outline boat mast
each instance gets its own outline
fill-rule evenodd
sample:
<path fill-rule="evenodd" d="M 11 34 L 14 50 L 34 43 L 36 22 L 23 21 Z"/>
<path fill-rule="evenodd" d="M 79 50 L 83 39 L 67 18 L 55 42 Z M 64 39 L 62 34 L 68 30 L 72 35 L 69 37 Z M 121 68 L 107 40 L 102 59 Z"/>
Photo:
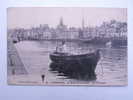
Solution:
<path fill-rule="evenodd" d="M 82 38 L 84 38 L 84 32 L 85 26 L 84 23 L 85 25 L 84 20 L 84 11 L 82 7 L 82 30 L 83 34 Z"/>

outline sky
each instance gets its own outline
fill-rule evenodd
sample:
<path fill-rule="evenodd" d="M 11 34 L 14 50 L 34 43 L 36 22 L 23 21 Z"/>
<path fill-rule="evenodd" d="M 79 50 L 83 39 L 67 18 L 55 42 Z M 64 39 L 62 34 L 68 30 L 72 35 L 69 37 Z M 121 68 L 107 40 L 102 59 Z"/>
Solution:
<path fill-rule="evenodd" d="M 85 26 L 99 26 L 104 21 L 109 21 L 114 19 L 118 21 L 127 22 L 127 9 L 125 8 L 98 8 L 80 7 L 17 7 L 15 8 L 8 8 L 7 11 L 7 25 L 9 29 L 16 28 L 29 28 L 38 26 L 41 24 L 47 24 L 51 27 L 56 27 L 59 23 L 61 16 L 63 19 L 63 23 L 69 27 L 81 27 L 82 25 L 82 19 L 84 19 L 84 22 Z"/>

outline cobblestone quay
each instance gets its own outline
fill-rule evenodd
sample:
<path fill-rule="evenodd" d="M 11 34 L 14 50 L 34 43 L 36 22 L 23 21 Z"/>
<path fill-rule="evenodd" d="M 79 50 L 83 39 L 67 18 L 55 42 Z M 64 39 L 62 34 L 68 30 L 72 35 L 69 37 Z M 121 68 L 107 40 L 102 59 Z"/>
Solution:
<path fill-rule="evenodd" d="M 7 68 L 8 70 L 7 69 L 8 73 L 7 71 L 8 75 L 15 75 L 28 74 L 25 68 L 23 63 L 22 62 L 16 49 L 14 44 L 10 41 L 8 41 L 8 44 L 7 49 L 8 47 L 7 51 L 8 49 L 7 54 L 7 59 L 8 63 L 6 64 L 8 64 Z"/>

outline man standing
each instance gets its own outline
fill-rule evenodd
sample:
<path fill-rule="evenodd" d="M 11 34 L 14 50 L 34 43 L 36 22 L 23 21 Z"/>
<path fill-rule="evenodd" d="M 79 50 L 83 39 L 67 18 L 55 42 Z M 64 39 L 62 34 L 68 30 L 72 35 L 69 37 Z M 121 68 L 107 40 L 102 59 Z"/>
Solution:
<path fill-rule="evenodd" d="M 57 46 L 56 48 L 56 52 L 61 53 L 67 53 L 67 47 L 64 40 L 63 42 L 62 40 L 61 45 Z"/>
<path fill-rule="evenodd" d="M 41 75 L 42 81 L 44 84 L 45 75 L 43 74 Z"/>

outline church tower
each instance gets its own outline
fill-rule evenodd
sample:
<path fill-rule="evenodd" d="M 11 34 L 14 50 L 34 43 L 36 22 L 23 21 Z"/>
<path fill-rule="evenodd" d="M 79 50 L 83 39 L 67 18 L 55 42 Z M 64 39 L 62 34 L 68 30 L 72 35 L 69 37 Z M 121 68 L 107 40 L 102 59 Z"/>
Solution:
<path fill-rule="evenodd" d="M 64 26 L 63 19 L 61 16 L 59 23 L 59 25 L 57 27 L 61 30 L 65 30 L 67 28 L 65 24 Z"/>
<path fill-rule="evenodd" d="M 61 16 L 60 21 L 60 26 L 63 26 L 63 18 Z"/>

